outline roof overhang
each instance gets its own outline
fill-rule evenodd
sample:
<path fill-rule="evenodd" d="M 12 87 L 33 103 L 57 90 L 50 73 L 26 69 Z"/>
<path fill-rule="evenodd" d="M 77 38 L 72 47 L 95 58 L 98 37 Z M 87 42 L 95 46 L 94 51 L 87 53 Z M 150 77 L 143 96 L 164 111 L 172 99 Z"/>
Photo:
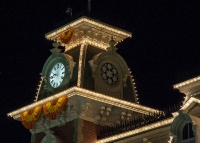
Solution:
<path fill-rule="evenodd" d="M 67 96 L 67 98 L 70 98 L 74 96 L 78 96 L 89 99 L 99 102 L 104 103 L 118 107 L 128 110 L 144 114 L 154 113 L 155 112 L 159 112 L 159 110 L 158 110 L 144 106 L 134 103 L 129 102 L 115 98 L 108 96 L 103 94 L 97 93 L 93 91 L 88 90 L 77 87 L 74 87 L 70 88 L 61 92 L 46 98 L 38 101 L 34 103 L 28 105 L 16 110 L 9 113 L 7 115 L 14 118 L 14 119 L 18 119 L 20 114 L 31 109 L 35 108 L 35 107 L 43 105 L 48 102 L 52 101 L 58 98 L 63 96 Z"/>
<path fill-rule="evenodd" d="M 200 83 L 200 76 L 193 78 L 180 83 L 176 84 L 173 86 L 175 89 L 179 89 L 180 91 L 181 92 L 188 96 L 188 95 L 192 95 L 195 94 L 195 95 L 200 93 L 200 87 L 199 89 Z"/>
<path fill-rule="evenodd" d="M 190 110 L 188 109 L 191 108 L 192 105 L 196 104 L 200 104 L 200 99 L 194 98 L 196 97 L 192 97 L 188 100 L 187 100 L 180 110 L 184 110 L 182 111 L 186 110 Z"/>
<path fill-rule="evenodd" d="M 184 105 L 190 98 L 191 97 L 198 97 L 200 94 L 200 76 L 197 76 L 197 77 L 190 79 L 180 83 L 174 85 L 173 87 L 177 89 L 182 93 L 186 95 L 184 102 Z"/>
<path fill-rule="evenodd" d="M 102 49 L 106 50 L 107 47 L 109 47 L 109 42 L 112 37 L 114 38 L 114 39 L 117 43 L 120 42 L 129 37 L 132 37 L 132 33 L 113 26 L 107 24 L 93 19 L 85 16 L 83 16 L 56 29 L 49 32 L 45 34 L 45 36 L 47 39 L 55 41 L 59 43 L 63 46 L 67 47 L 66 50 L 72 49 L 73 48 L 82 43 L 87 43 Z M 59 34 L 60 36 L 60 34 L 69 30 L 71 29 L 73 28 L 75 29 L 75 33 L 73 35 L 71 41 L 67 44 L 63 44 L 60 40 Z"/>
<path fill-rule="evenodd" d="M 178 89 L 182 88 L 186 86 L 188 86 L 197 82 L 200 82 L 200 76 L 197 76 L 197 77 L 190 79 L 180 83 L 173 85 L 174 88 Z"/>

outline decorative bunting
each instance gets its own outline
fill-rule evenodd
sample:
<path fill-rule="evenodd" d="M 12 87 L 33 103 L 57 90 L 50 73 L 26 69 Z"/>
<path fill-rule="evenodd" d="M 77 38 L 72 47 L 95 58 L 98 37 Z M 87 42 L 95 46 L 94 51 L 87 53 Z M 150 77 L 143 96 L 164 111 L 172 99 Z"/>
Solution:
<path fill-rule="evenodd" d="M 44 114 L 45 112 L 46 117 L 52 120 L 55 120 L 59 114 L 66 103 L 67 97 L 68 96 L 62 96 L 64 97 L 60 97 L 60 98 L 53 101 L 49 102 L 44 105 L 43 106 Z"/>
<path fill-rule="evenodd" d="M 36 123 L 38 119 L 41 114 L 42 108 L 42 106 L 39 106 L 35 108 L 28 111 L 26 111 L 20 114 L 21 121 L 23 125 L 26 129 L 32 129 L 35 124 Z"/>
<path fill-rule="evenodd" d="M 71 39 L 73 35 L 75 29 L 73 27 L 72 29 L 68 31 L 61 34 L 60 35 L 60 39 L 62 43 L 67 44 Z"/>

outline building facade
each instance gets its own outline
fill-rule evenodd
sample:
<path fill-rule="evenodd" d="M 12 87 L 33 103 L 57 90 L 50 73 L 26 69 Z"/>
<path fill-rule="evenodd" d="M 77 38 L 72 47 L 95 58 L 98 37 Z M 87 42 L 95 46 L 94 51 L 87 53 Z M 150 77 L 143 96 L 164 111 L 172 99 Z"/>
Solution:
<path fill-rule="evenodd" d="M 123 143 L 200 143 L 200 76 L 181 83 L 174 85 L 174 88 L 178 89 L 187 96 L 186 97 L 182 107 L 177 110 L 161 111 L 145 106 L 139 104 L 134 80 L 130 70 L 127 65 L 125 60 L 118 54 L 116 45 L 123 40 L 132 36 L 130 32 L 123 30 L 93 19 L 83 16 L 60 27 L 46 34 L 46 38 L 54 42 L 51 56 L 46 61 L 43 67 L 36 97 L 35 102 L 7 114 L 16 120 L 21 121 L 25 128 L 29 130 L 32 134 L 30 143 L 102 143 L 106 142 Z M 59 50 L 59 46 L 65 47 L 64 51 Z"/>

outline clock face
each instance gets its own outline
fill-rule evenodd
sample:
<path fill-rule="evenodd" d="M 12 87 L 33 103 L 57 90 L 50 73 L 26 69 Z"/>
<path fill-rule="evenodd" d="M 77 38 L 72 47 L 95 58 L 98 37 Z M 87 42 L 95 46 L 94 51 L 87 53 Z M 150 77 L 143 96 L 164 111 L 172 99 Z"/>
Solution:
<path fill-rule="evenodd" d="M 102 78 L 106 83 L 110 85 L 114 85 L 118 80 L 118 72 L 114 65 L 113 65 L 110 63 L 105 63 L 101 68 L 101 74 Z"/>
<path fill-rule="evenodd" d="M 60 86 L 63 81 L 65 74 L 65 66 L 61 63 L 56 63 L 53 67 L 50 72 L 49 79 L 50 85 L 54 88 L 56 88 Z"/>

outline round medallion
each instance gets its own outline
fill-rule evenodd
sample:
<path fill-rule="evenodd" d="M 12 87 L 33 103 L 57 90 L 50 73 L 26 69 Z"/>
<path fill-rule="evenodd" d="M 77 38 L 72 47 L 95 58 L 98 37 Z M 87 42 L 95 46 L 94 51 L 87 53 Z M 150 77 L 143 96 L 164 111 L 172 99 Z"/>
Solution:
<path fill-rule="evenodd" d="M 52 68 L 50 72 L 49 79 L 50 85 L 54 88 L 56 88 L 60 86 L 63 81 L 65 74 L 65 65 L 64 67 L 63 63 L 59 63 L 61 62 L 57 63 L 52 67 Z"/>
<path fill-rule="evenodd" d="M 102 78 L 106 83 L 110 85 L 114 85 L 118 80 L 118 72 L 114 65 L 113 65 L 110 63 L 105 63 L 101 68 L 101 74 Z"/>

